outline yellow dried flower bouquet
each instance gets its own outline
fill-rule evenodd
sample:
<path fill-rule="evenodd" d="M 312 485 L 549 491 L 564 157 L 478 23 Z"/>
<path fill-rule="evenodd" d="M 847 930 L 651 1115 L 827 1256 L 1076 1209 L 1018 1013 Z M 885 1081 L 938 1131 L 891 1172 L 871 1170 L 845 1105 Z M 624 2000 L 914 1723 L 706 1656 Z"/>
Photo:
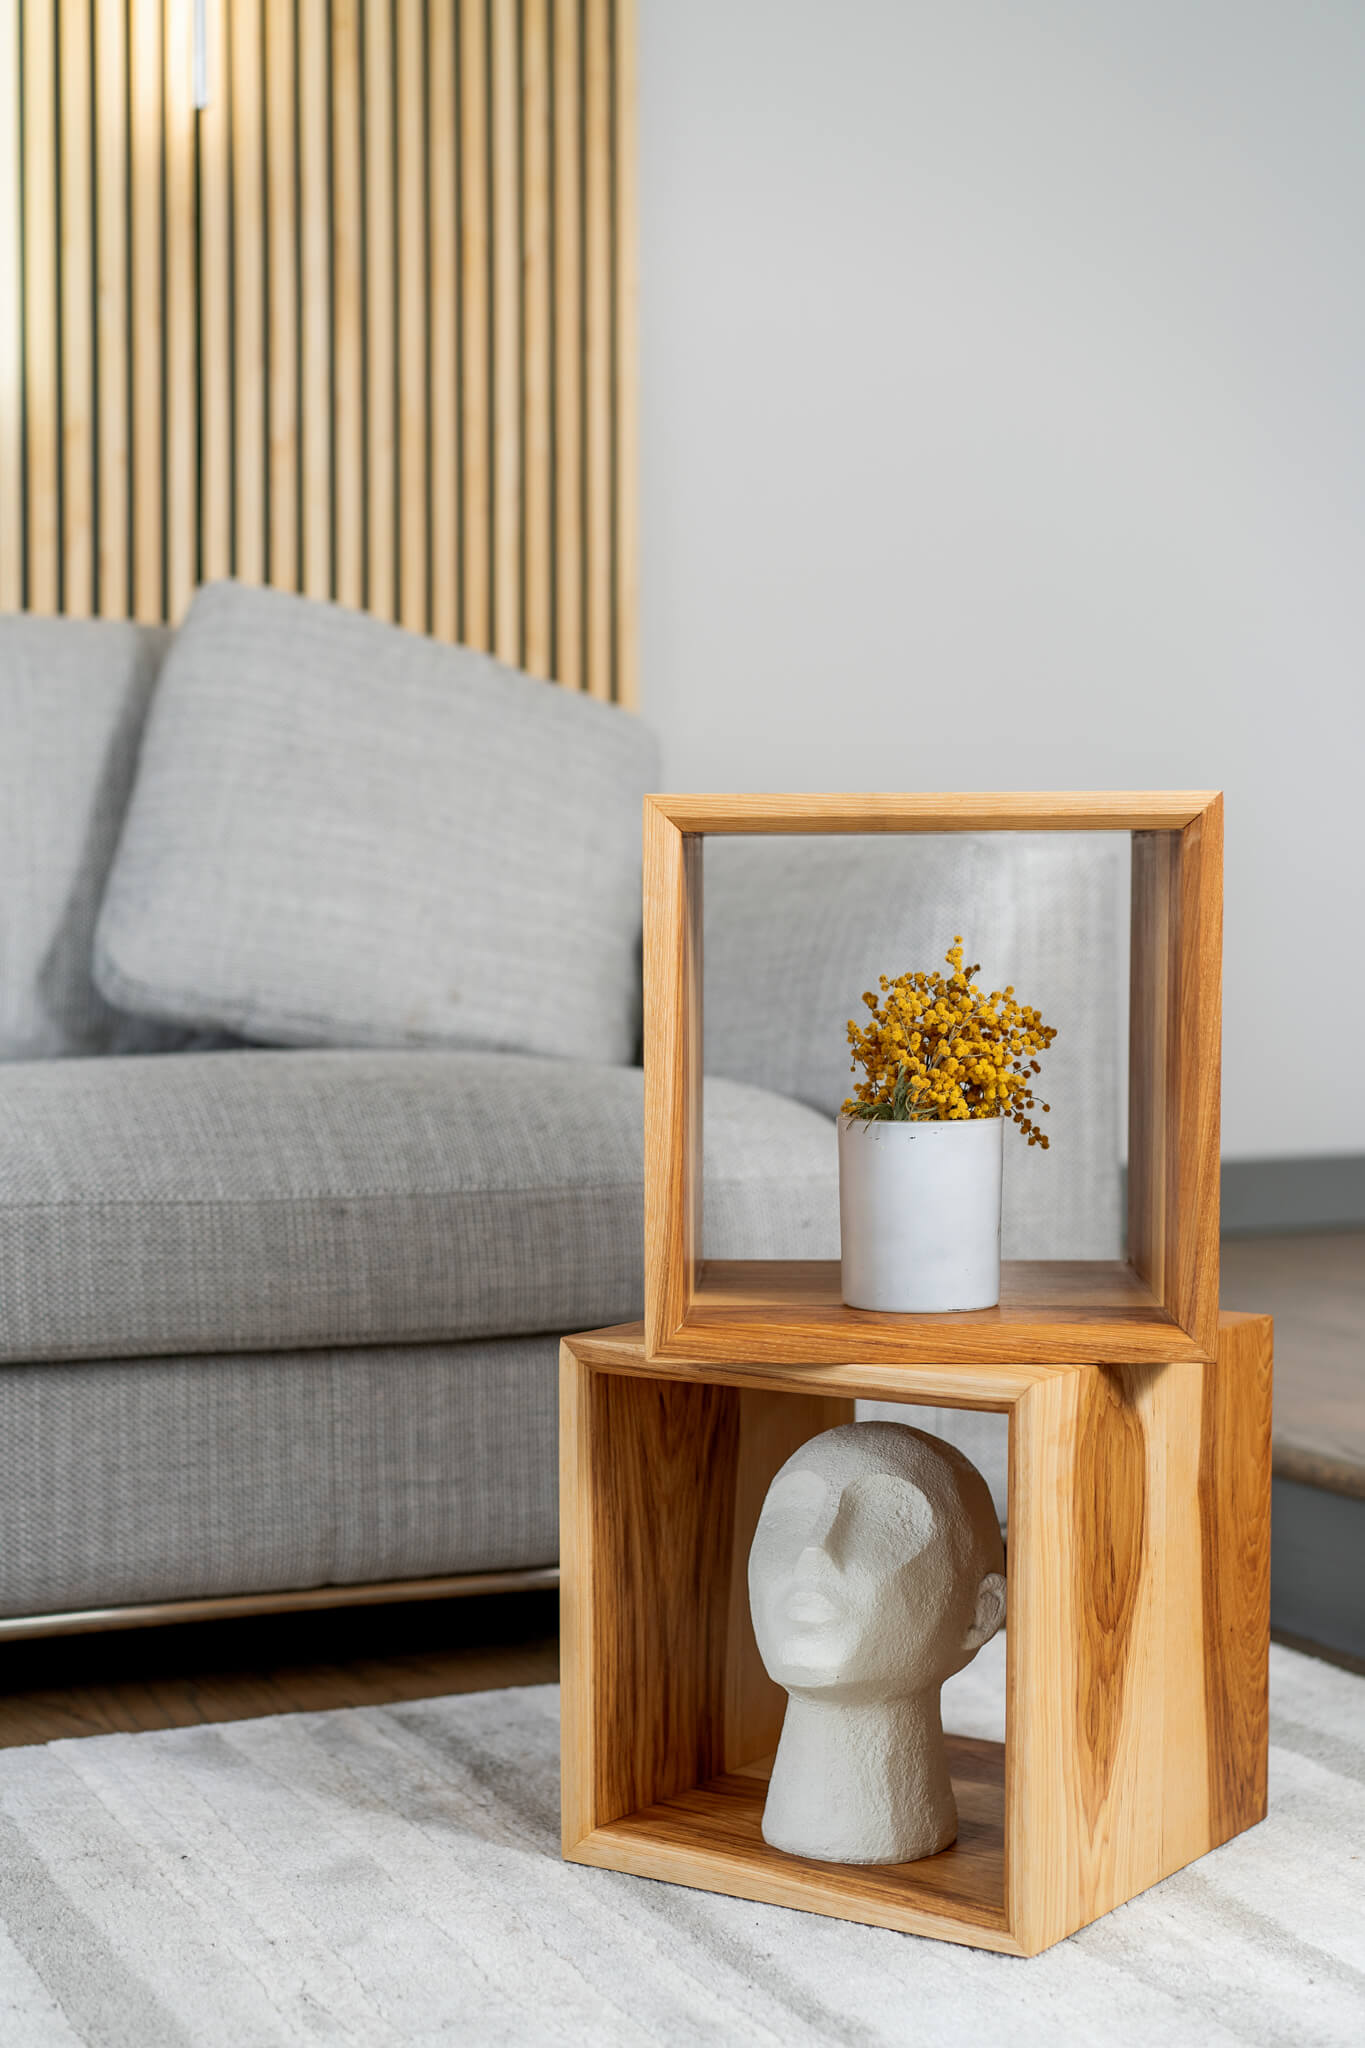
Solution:
<path fill-rule="evenodd" d="M 1051 1046 L 1057 1031 L 1044 1023 L 1038 1011 L 1017 1001 L 1013 985 L 986 993 L 974 984 L 980 964 L 964 967 L 964 941 L 959 934 L 945 956 L 951 974 L 912 972 L 879 979 L 882 1000 L 869 990 L 861 997 L 872 1017 L 865 1027 L 850 1019 L 847 1028 L 855 1072 L 861 1067 L 865 1076 L 842 1106 L 843 1114 L 869 1121 L 949 1121 L 1009 1117 L 1032 1144 L 1047 1148 L 1049 1140 L 1033 1117 L 1036 1110 L 1048 1113 L 1050 1105 L 1036 1102 L 1032 1081 L 1040 1072 L 1037 1055 Z"/>

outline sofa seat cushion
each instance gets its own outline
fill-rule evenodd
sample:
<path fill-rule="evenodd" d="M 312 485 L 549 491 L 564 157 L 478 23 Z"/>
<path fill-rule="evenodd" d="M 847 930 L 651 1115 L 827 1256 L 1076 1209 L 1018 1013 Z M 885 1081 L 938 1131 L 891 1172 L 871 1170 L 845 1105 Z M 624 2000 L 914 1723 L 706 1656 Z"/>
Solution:
<path fill-rule="evenodd" d="M 91 953 L 97 914 L 132 783 L 144 717 L 169 635 L 165 629 L 118 622 L 18 616 L 0 619 L 0 1059 L 28 1059 L 156 1049 L 184 1041 L 185 1033 L 118 1011 L 102 998 L 92 980 Z"/>
<path fill-rule="evenodd" d="M 520 673 L 472 650 L 438 643 L 339 607 L 274 591 L 218 583 L 197 595 L 161 672 L 126 823 L 96 932 L 95 978 L 111 1002 L 153 1017 L 278 1045 L 447 1046 L 623 1063 L 634 1059 L 638 1032 L 641 798 L 657 778 L 655 742 L 636 717 Z"/>
<path fill-rule="evenodd" d="M 642 1074 L 637 1070 L 497 1054 L 245 1050 L 8 1066 L 0 1076 L 0 1359 L 31 1360 L 463 1339 L 588 1328 L 634 1318 L 642 1312 Z M 833 1125 L 809 1108 L 741 1084 L 720 1081 L 706 1088 L 707 1248 L 714 1257 L 828 1257 L 838 1252 Z"/>

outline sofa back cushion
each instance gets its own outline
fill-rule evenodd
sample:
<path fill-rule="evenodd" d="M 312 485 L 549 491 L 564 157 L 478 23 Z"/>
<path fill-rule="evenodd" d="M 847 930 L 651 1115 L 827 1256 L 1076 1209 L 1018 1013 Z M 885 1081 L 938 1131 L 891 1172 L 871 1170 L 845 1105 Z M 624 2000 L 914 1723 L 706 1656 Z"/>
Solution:
<path fill-rule="evenodd" d="M 164 669 L 96 941 L 96 977 L 109 999 L 165 1021 L 226 1028 L 263 1043 L 508 1049 L 621 1064 L 637 1044 L 640 800 L 656 778 L 654 742 L 632 715 L 532 679 L 471 650 L 437 643 L 338 607 L 266 590 L 219 583 L 197 595 Z"/>
<path fill-rule="evenodd" d="M 98 907 L 130 790 L 146 710 L 169 636 L 165 630 L 127 623 L 15 616 L 0 618 L 0 1060 L 159 1049 L 185 1036 L 118 1012 L 102 999 L 91 979 L 91 949 Z"/>
<path fill-rule="evenodd" d="M 705 1072 L 765 1086 L 834 1115 L 854 1087 L 845 1029 L 850 1018 L 866 1019 L 862 991 L 877 991 L 879 975 L 939 967 L 955 933 L 964 934 L 968 962 L 980 962 L 986 988 L 1012 983 L 1059 1033 L 1043 1064 L 1042 1096 L 1050 1105 L 1047 1152 L 1007 1132 L 1002 1249 L 1011 1258 L 1107 1258 L 1119 1255 L 1120 988 L 1117 932 L 1124 918 L 1125 841 L 1116 835 L 1054 834 L 708 838 L 704 851 Z"/>

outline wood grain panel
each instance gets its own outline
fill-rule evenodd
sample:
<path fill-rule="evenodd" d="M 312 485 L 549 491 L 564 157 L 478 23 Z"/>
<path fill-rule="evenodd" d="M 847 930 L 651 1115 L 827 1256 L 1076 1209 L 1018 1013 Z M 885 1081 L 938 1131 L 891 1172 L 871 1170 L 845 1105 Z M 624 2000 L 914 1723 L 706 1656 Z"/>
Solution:
<path fill-rule="evenodd" d="M 460 417 L 459 386 L 460 250 L 456 11 L 440 6 L 428 12 L 428 67 L 431 493 L 431 613 L 433 634 L 446 641 L 458 638 L 460 618 Z"/>
<path fill-rule="evenodd" d="M 700 839 L 679 833 L 656 807 L 646 804 L 644 827 L 645 1228 L 646 1314 L 649 1351 L 662 1352 L 678 1329 L 692 1299 L 701 1241 L 702 852 Z"/>
<path fill-rule="evenodd" d="M 1219 1843 L 1265 1817 L 1268 1746 L 1268 1655 L 1269 1651 L 1272 1327 L 1269 1317 L 1224 1313 L 1220 1318 L 1217 1367 L 1204 1376 L 1198 1483 L 1204 1590 L 1204 1702 L 1208 1733 L 1208 1794 L 1211 1840 Z"/>
<path fill-rule="evenodd" d="M 63 610 L 71 616 L 90 616 L 95 602 L 94 325 L 93 119 L 91 21 L 87 0 L 60 0 L 60 48 L 61 293 Z"/>
<path fill-rule="evenodd" d="M 426 267 L 427 219 L 425 0 L 398 0 L 396 17 L 397 194 L 398 341 L 398 617 L 410 629 L 425 633 L 429 624 L 428 388 L 427 383 L 428 309 Z"/>
<path fill-rule="evenodd" d="M 20 0 L 0 0 L 0 610 L 19 610 L 25 602 L 25 562 L 24 531 L 26 483 L 23 464 L 24 406 L 23 373 L 23 283 L 22 48 L 20 28 Z"/>
<path fill-rule="evenodd" d="M 733 1490 L 739 1431 L 739 1398 L 727 1389 L 650 1382 L 593 1372 L 564 1347 L 561 1371 L 561 1485 L 562 1663 L 567 1673 L 564 1754 L 575 1761 L 564 1791 L 563 1824 L 566 1849 L 599 1826 L 712 1777 L 722 1768 L 725 1718 L 724 1673 L 732 1544 Z"/>
<path fill-rule="evenodd" d="M 128 176 L 129 164 L 127 121 L 128 60 L 125 12 L 119 6 L 98 6 L 94 11 L 96 309 L 94 350 L 97 380 L 98 610 L 103 617 L 125 618 L 131 604 L 130 573 Z"/>
<path fill-rule="evenodd" d="M 296 8 L 270 0 L 265 8 L 268 414 L 268 565 L 271 584 L 286 590 L 297 590 L 299 575 L 299 343 L 297 181 L 298 116 L 295 38 Z"/>
<path fill-rule="evenodd" d="M 638 391 L 631 369 L 638 356 L 637 305 L 638 224 L 636 211 L 637 107 L 636 19 L 632 0 L 614 0 L 615 47 L 613 168 L 615 208 L 614 239 L 615 338 L 613 383 L 615 455 L 614 552 L 614 692 L 617 702 L 634 709 L 638 702 Z"/>
<path fill-rule="evenodd" d="M 787 794 L 660 794 L 647 799 L 684 832 L 706 834 L 868 834 L 885 832 L 1084 831 L 1180 832 L 1218 800 L 1217 792 L 1006 792 Z"/>
<path fill-rule="evenodd" d="M 61 603 L 61 452 L 57 166 L 57 54 L 55 8 L 49 3 L 24 6 L 22 17 L 24 251 L 24 376 L 28 563 L 27 604 L 43 614 L 58 611 Z"/>
<path fill-rule="evenodd" d="M 611 64 L 609 0 L 583 0 L 584 133 L 584 418 L 586 583 L 585 598 L 586 685 L 592 694 L 608 698 L 612 693 L 613 603 L 611 545 L 615 462 L 612 441 L 612 400 L 614 331 L 612 295 L 613 235 L 611 181 Z"/>
<path fill-rule="evenodd" d="M 394 59 L 390 0 L 366 0 L 363 19 L 364 150 L 367 354 L 365 376 L 367 443 L 366 504 L 367 526 L 367 609 L 387 621 L 397 614 L 396 512 L 397 508 L 396 303 L 394 117 Z"/>
<path fill-rule="evenodd" d="M 492 552 L 493 590 L 492 647 L 500 659 L 519 665 L 522 655 L 522 354 L 521 309 L 519 0 L 491 0 L 489 66 L 492 268 L 491 282 L 493 451 Z"/>
<path fill-rule="evenodd" d="M 583 406 L 582 152 L 581 25 L 579 0 L 553 0 L 553 115 L 555 499 L 555 620 L 554 673 L 564 687 L 582 690 L 585 682 L 583 628 L 584 500 L 583 495 Z"/>
<path fill-rule="evenodd" d="M 1129 1124 L 1129 1254 L 1180 1325 L 1209 1353 L 1216 1333 L 1219 1267 L 1219 1113 L 1221 1034 L 1222 800 L 1215 796 L 1182 831 L 1134 832 L 1132 875 Z"/>
<path fill-rule="evenodd" d="M 1131 1714 L 1139 1650 L 1136 1628 L 1148 1535 L 1145 1433 L 1122 1368 L 1101 1365 L 1079 1383 L 1073 1458 L 1071 1511 L 1074 1527 L 1075 1569 L 1081 1579 L 1076 1606 L 1092 1625 L 1081 1641 L 1085 1654 L 1074 1659 L 1074 1715 L 1078 1738 L 1075 1765 L 1077 1794 L 1088 1830 L 1093 1835 L 1103 1817 L 1121 1759 L 1125 1724 Z"/>
<path fill-rule="evenodd" d="M 179 620 L 199 579 L 199 512 L 198 494 L 200 395 L 199 391 L 196 184 L 196 118 L 193 101 L 192 9 L 173 5 L 166 9 L 164 21 L 164 195 L 165 581 L 166 616 Z"/>
<path fill-rule="evenodd" d="M 489 67 L 486 0 L 476 0 L 460 9 L 461 238 L 462 396 L 462 640 L 483 651 L 491 646 L 492 608 L 490 526 L 491 520 L 490 287 L 488 130 Z"/>
<path fill-rule="evenodd" d="M 524 666 L 534 675 L 548 679 L 553 674 L 553 376 L 550 55 L 549 0 L 522 0 L 521 29 L 522 59 L 523 322 L 524 464 Z"/>
<path fill-rule="evenodd" d="M 226 0 L 207 9 L 209 102 L 198 114 L 199 214 L 199 376 L 200 492 L 199 529 L 200 574 L 206 582 L 230 576 L 233 565 L 233 461 L 232 432 L 234 371 L 232 325 L 233 314 L 230 74 Z"/>
<path fill-rule="evenodd" d="M 1000 1303 L 992 1309 L 909 1316 L 848 1308 L 842 1301 L 838 1262 L 706 1262 L 694 1266 L 691 1295 L 673 1332 L 651 1347 L 653 1356 L 770 1363 L 798 1357 L 808 1363 L 845 1360 L 907 1363 L 912 1361 L 1102 1363 L 1197 1357 L 1201 1353 L 1130 1266 L 1118 1261 L 1002 1262 Z M 670 1246 L 674 1270 L 684 1271 L 678 1231 L 659 1223 L 659 1243 Z"/>
<path fill-rule="evenodd" d="M 365 296 L 361 31 L 361 0 L 333 0 L 331 14 L 332 102 L 333 462 L 334 504 L 335 596 L 344 604 L 358 608 L 364 604 L 366 584 Z"/>
<path fill-rule="evenodd" d="M 301 589 L 310 596 L 327 599 L 333 592 L 332 338 L 333 332 L 331 223 L 333 166 L 329 111 L 330 61 L 328 0 L 298 0 L 299 209 L 300 424 Z"/>
<path fill-rule="evenodd" d="M 267 383 L 265 143 L 262 25 L 258 0 L 239 0 L 227 10 L 229 24 L 232 107 L 234 375 L 234 576 L 250 585 L 265 582 L 267 571 Z"/>
<path fill-rule="evenodd" d="M 959 1838 L 942 1854 L 910 1864 L 855 1867 L 824 1863 L 774 1850 L 762 1840 L 761 1821 L 767 1783 L 750 1773 L 725 1775 L 602 1827 L 573 1846 L 570 1859 L 734 1896 L 1014 1954 L 1022 1952 L 1008 1930 L 1004 1909 L 1004 1814 L 1002 1745 L 951 1735 L 946 1739 L 953 1790 L 959 1813 Z"/>

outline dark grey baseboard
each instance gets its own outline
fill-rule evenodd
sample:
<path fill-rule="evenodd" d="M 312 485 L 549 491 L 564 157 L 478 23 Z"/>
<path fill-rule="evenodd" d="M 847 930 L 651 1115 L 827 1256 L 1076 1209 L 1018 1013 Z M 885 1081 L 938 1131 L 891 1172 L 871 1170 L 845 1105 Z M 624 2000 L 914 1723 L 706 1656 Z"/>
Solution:
<path fill-rule="evenodd" d="M 1249 1236 L 1301 1231 L 1365 1228 L 1365 1156 L 1359 1155 L 1223 1161 L 1221 1169 L 1222 1232 L 1228 1236 Z M 1122 1197 L 1126 1202 L 1126 1168 L 1121 1169 Z"/>
<path fill-rule="evenodd" d="M 1365 1501 L 1275 1476 L 1272 1489 L 1271 1560 L 1271 1619 L 1273 1629 L 1358 1658 L 1365 1658 L 1365 1577 L 1358 1562 L 1365 1553 Z"/>
<path fill-rule="evenodd" d="M 1223 1161 L 1221 1175 L 1222 1228 L 1225 1235 L 1253 1235 L 1302 1230 L 1365 1227 L 1365 1155 L 1330 1156 Z"/>

